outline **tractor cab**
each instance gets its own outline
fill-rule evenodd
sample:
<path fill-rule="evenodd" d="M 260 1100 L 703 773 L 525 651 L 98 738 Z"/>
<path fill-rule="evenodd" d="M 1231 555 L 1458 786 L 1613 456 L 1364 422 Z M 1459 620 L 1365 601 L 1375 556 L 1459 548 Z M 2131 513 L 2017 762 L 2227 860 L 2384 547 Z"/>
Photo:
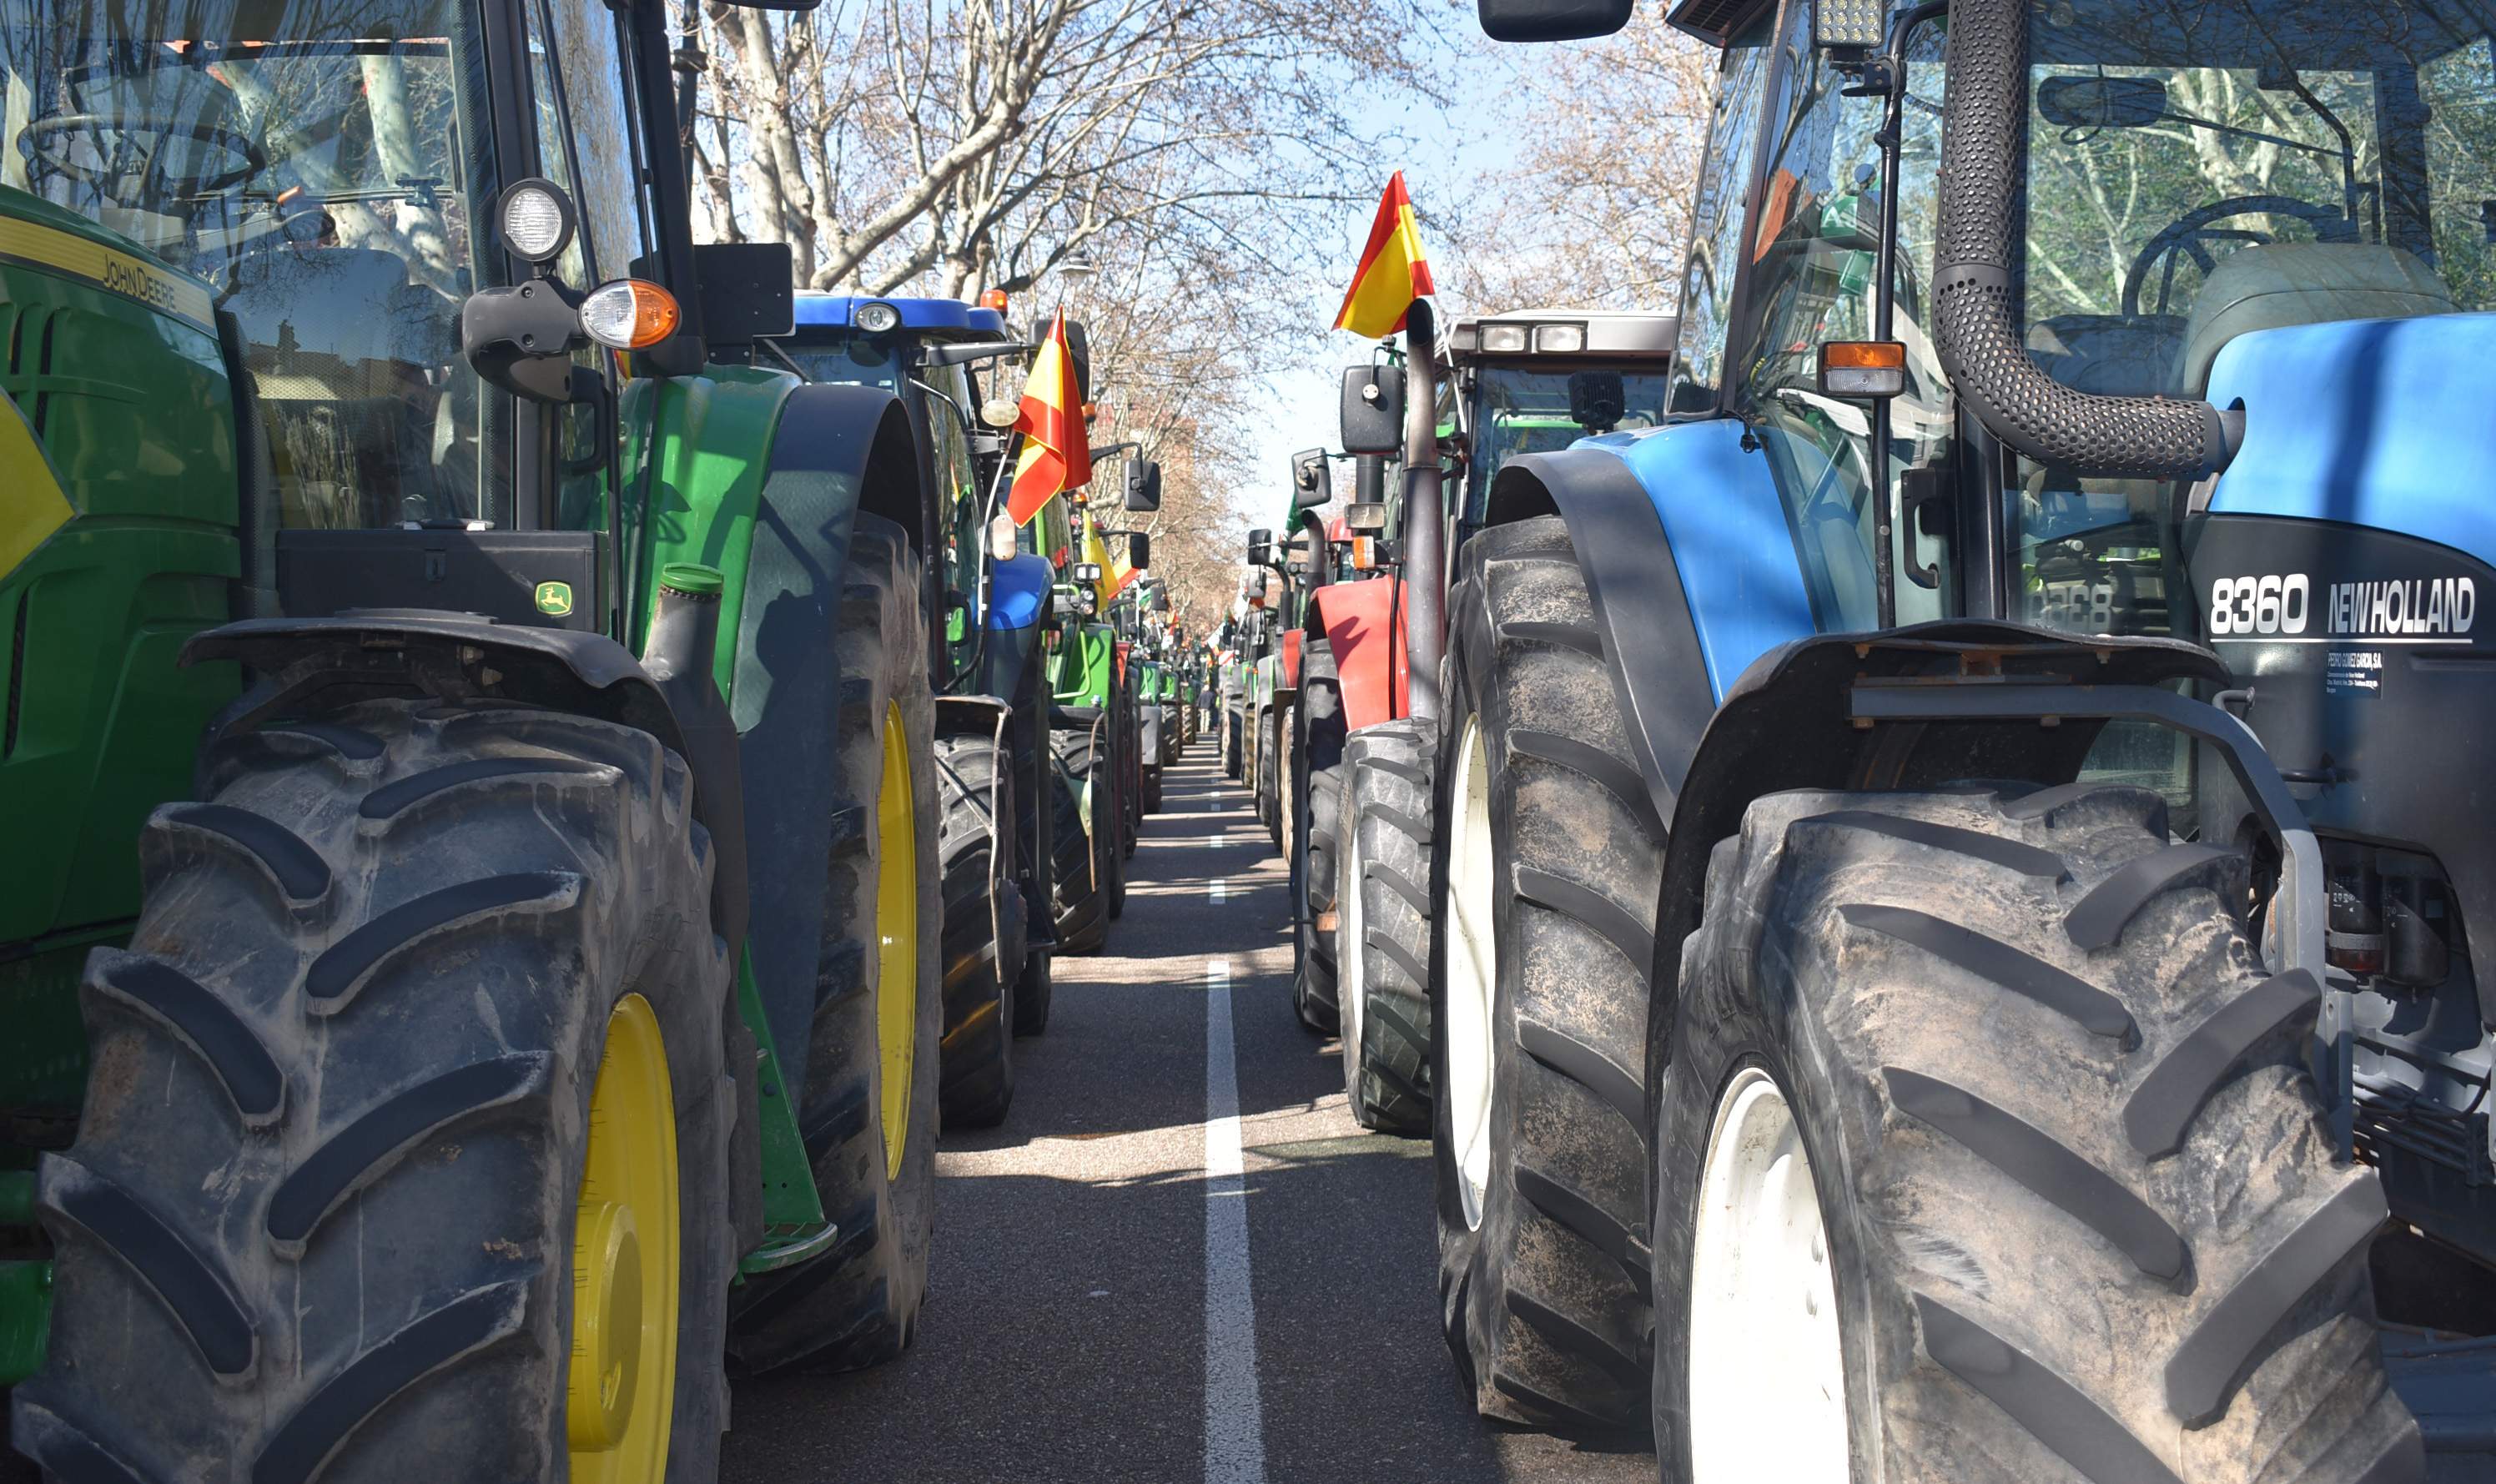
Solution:
<path fill-rule="evenodd" d="M 1465 530 L 1480 527 L 1495 474 L 1514 455 L 1564 449 L 1582 438 L 1643 431 L 1661 425 L 1666 416 L 1667 373 L 1678 326 L 1672 316 L 1616 311 L 1552 310 L 1516 312 L 1456 321 L 1445 342 L 1439 434 L 1443 448 L 1453 447 L 1453 474 L 1461 484 L 1456 518 Z"/>

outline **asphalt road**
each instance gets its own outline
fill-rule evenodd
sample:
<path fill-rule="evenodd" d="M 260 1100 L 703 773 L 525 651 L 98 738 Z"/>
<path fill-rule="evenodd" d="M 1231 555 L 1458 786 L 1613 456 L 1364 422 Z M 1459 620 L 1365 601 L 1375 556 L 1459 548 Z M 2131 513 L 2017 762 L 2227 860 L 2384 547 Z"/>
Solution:
<path fill-rule="evenodd" d="M 1207 740 L 1166 782 L 1165 812 L 1145 820 L 1126 905 L 1105 955 L 1058 960 L 1048 1033 L 1017 1043 L 1017 1100 L 1004 1128 L 944 1139 L 930 1299 L 913 1350 L 881 1370 L 852 1376 L 773 1377 L 738 1384 L 721 1475 L 730 1484 L 1134 1480 L 1169 1484 L 1282 1484 L 1286 1481 L 1652 1481 L 1654 1460 L 1632 1443 L 1563 1439 L 1495 1427 L 1475 1416 L 1438 1335 L 1428 1143 L 1363 1133 L 1347 1113 L 1335 1041 L 1308 1034 L 1293 1015 L 1286 873 L 1239 788 L 1219 778 Z"/>

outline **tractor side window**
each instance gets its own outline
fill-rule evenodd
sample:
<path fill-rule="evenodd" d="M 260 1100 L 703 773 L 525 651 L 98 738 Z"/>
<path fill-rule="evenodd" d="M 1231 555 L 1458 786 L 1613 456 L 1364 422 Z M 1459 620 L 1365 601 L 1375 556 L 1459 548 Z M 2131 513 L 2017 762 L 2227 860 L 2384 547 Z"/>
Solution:
<path fill-rule="evenodd" d="M 628 113 L 632 81 L 622 48 L 622 17 L 600 0 L 551 0 L 549 33 L 554 38 L 574 136 L 577 143 L 581 187 L 577 199 L 591 245 L 592 276 L 598 283 L 626 276 L 635 258 L 655 253 L 647 223 L 641 219 L 636 138 Z"/>
<path fill-rule="evenodd" d="M 2486 144 L 2496 127 L 2496 61 L 2488 8 L 2472 0 L 2237 0 L 2222 5 L 2143 8 L 2131 0 L 2061 0 L 2031 9 L 2023 303 L 2028 350 L 2052 378 L 2091 393 L 2202 398 L 2219 354 L 2235 336 L 2290 325 L 2418 317 L 2496 308 L 2496 169 Z M 2011 505 L 2028 620 L 2077 632 L 2191 635 L 2198 627 L 2176 528 L 2188 492 L 2169 482 L 2106 478 L 2020 458 Z"/>
<path fill-rule="evenodd" d="M 1702 157 L 1714 167 L 1701 171 L 1693 212 L 1693 230 L 1680 302 L 1680 330 L 1672 363 L 1669 408 L 1674 414 L 1702 415 L 1717 411 L 1722 383 L 1757 131 L 1773 56 L 1771 20 L 1766 15 L 1726 47 L 1707 150 Z"/>
<path fill-rule="evenodd" d="M 969 608 L 977 600 L 983 545 L 983 495 L 963 416 L 956 408 L 970 408 L 971 387 L 960 367 L 934 367 L 921 372 L 922 377 L 954 400 L 954 407 L 931 397 L 928 410 L 933 437 L 934 471 L 942 532 L 949 652 L 956 668 L 969 663 L 977 638 Z"/>
<path fill-rule="evenodd" d="M 416 520 L 509 520 L 509 398 L 485 391 L 458 350 L 460 300 L 500 270 L 484 238 L 493 176 L 484 57 L 474 7 L 456 0 L 395 0 L 359 7 L 286 0 L 238 7 L 177 4 L 171 0 L 16 0 L 0 20 L 0 180 L 85 217 L 199 284 L 234 327 L 251 460 L 287 527 L 373 528 Z"/>
<path fill-rule="evenodd" d="M 1885 120 L 1879 99 L 1845 96 L 1851 81 L 1809 46 L 1809 8 L 1796 6 L 1792 16 L 1792 108 L 1775 120 L 1768 170 L 1751 248 L 1753 268 L 1735 405 L 1763 447 L 1780 491 L 1823 633 L 1878 628 L 1875 479 L 1889 481 L 1893 506 L 1903 471 L 1948 454 L 1953 408 L 1931 335 L 1923 276 L 1936 221 L 1942 37 L 1937 25 L 1922 28 L 1910 58 L 1911 95 L 1904 111 L 1893 332 L 1908 346 L 1907 391 L 1889 403 L 1888 469 L 1873 470 L 1869 405 L 1827 397 L 1818 390 L 1819 349 L 1826 341 L 1866 339 L 1873 335 L 1878 239 L 1883 213 L 1880 151 L 1874 138 Z M 1910 562 L 1932 559 L 1898 522 L 1893 552 L 1897 619 L 1906 623 L 1944 616 L 1949 580 L 1917 581 Z"/>

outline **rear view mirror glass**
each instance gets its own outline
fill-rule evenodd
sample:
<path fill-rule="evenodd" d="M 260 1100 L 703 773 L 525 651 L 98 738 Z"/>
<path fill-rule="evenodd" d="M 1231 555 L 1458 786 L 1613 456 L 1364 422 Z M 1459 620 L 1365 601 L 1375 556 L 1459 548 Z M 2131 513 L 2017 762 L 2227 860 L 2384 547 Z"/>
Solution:
<path fill-rule="evenodd" d="M 2159 121 L 2168 111 L 2167 84 L 2159 77 L 2085 76 L 2056 76 L 2040 81 L 2036 98 L 2039 112 L 2048 123 L 2064 129 L 2140 128 Z"/>
<path fill-rule="evenodd" d="M 1126 537 L 1129 566 L 1139 572 L 1150 566 L 1150 539 L 1148 534 L 1143 532 L 1132 532 Z"/>
<path fill-rule="evenodd" d="M 1161 467 L 1157 461 L 1130 457 L 1125 467 L 1124 510 L 1133 512 L 1148 512 L 1158 510 L 1162 498 L 1162 481 Z"/>
<path fill-rule="evenodd" d="M 1484 34 L 1499 42 L 1525 43 L 1576 40 L 1609 35 L 1621 29 L 1632 16 L 1635 0 L 1478 0 L 1478 19 Z"/>

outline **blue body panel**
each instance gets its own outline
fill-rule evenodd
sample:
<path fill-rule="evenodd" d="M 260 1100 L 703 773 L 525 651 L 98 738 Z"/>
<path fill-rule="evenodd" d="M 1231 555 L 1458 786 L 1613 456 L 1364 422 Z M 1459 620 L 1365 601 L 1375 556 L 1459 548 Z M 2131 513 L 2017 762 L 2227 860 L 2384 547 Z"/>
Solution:
<path fill-rule="evenodd" d="M 1576 447 L 1602 449 L 1624 459 L 1653 504 L 1682 583 L 1715 699 L 1720 703 L 1729 688 L 1755 660 L 1776 645 L 1814 633 L 1812 606 L 1783 504 L 1763 452 L 1742 448 L 1744 426 L 1733 419 L 1674 423 L 1659 429 L 1582 440 Z"/>
<path fill-rule="evenodd" d="M 2223 408 L 2242 403 L 2247 417 L 2243 446 L 2212 493 L 2211 512 L 2329 520 L 2394 532 L 2444 544 L 2496 566 L 2496 502 L 2487 488 L 2487 471 L 2496 465 L 2496 405 L 2484 379 L 2496 354 L 2496 315 L 2471 314 L 2312 325 L 2247 333 L 2225 345 L 2213 364 L 2208 399 Z"/>
<path fill-rule="evenodd" d="M 887 297 L 882 299 L 807 292 L 795 295 L 795 324 L 801 329 L 810 327 L 852 328 L 857 306 L 877 301 L 892 306 L 901 316 L 900 330 L 923 332 L 959 332 L 967 337 L 1003 338 L 1006 332 L 1003 317 L 999 312 L 952 299 Z"/>
<path fill-rule="evenodd" d="M 1053 580 L 1053 569 L 1045 559 L 1035 554 L 1023 554 L 996 564 L 992 568 L 989 603 L 983 626 L 991 631 L 1019 630 L 1037 624 Z"/>

